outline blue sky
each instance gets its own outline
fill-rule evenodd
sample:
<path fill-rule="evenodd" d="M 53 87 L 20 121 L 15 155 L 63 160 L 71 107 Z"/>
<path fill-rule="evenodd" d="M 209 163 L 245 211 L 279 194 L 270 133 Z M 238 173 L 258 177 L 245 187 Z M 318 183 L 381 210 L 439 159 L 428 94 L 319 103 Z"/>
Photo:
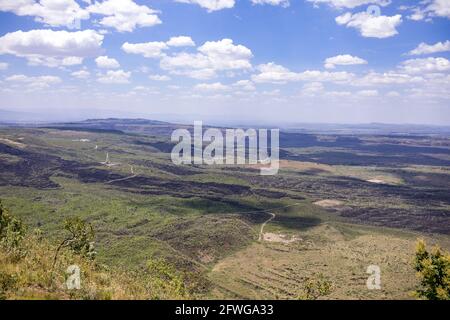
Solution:
<path fill-rule="evenodd" d="M 272 123 L 279 122 L 311 122 L 364 123 L 371 122 L 450 124 L 450 0 L 402 1 L 376 0 L 164 0 L 147 1 L 117 0 L 84 1 L 68 0 L 0 0 L 0 109 L 38 114 L 51 119 L 118 116 L 215 121 Z"/>

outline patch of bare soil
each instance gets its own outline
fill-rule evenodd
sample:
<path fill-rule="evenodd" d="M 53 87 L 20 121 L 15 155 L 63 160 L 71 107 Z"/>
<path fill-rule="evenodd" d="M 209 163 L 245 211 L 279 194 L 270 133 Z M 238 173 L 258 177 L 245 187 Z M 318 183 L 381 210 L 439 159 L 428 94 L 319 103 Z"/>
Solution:
<path fill-rule="evenodd" d="M 92 133 L 88 132 L 79 131 L 69 130 L 52 130 L 47 133 L 56 136 L 70 138 L 75 138 L 82 139 L 79 137 L 88 137 L 92 136 Z"/>
<path fill-rule="evenodd" d="M 294 169 L 304 171 L 314 170 L 321 171 L 326 171 L 330 172 L 332 171 L 332 167 L 331 166 L 318 163 L 310 162 L 305 162 L 286 160 L 280 160 L 280 168 L 285 169 Z"/>
<path fill-rule="evenodd" d="M 25 148 L 26 146 L 26 145 L 20 142 L 15 141 L 5 138 L 0 138 L 0 142 L 3 143 L 7 144 L 11 146 L 21 148 Z"/>
<path fill-rule="evenodd" d="M 288 244 L 293 243 L 297 241 L 301 241 L 302 239 L 298 237 L 294 236 L 290 237 L 289 236 L 284 234 L 268 233 L 264 233 L 263 236 L 263 240 L 268 242 L 272 242 L 279 243 Z"/>
<path fill-rule="evenodd" d="M 205 264 L 207 264 L 211 263 L 215 261 L 215 257 L 211 254 L 205 251 L 200 251 L 202 250 L 198 251 L 198 257 L 201 262 Z"/>
<path fill-rule="evenodd" d="M 388 182 L 382 179 L 368 179 L 370 180 L 365 180 L 368 182 L 378 184 L 389 184 Z"/>
<path fill-rule="evenodd" d="M 287 169 L 308 172 L 316 173 L 327 172 L 332 172 L 332 169 L 333 170 L 331 166 L 313 162 L 306 162 L 290 160 L 279 160 L 279 163 L 280 169 Z M 259 169 L 266 166 L 262 164 L 258 164 L 254 165 L 250 165 L 249 167 Z"/>
<path fill-rule="evenodd" d="M 339 207 L 343 205 L 343 202 L 338 200 L 328 199 L 324 199 L 326 200 L 322 200 L 315 202 L 314 203 L 314 204 L 324 208 L 334 208 Z"/>

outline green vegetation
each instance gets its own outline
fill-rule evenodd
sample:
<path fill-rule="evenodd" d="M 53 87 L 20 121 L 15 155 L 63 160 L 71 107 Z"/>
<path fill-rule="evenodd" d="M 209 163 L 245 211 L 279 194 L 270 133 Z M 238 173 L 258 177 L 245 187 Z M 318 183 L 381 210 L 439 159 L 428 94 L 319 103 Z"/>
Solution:
<path fill-rule="evenodd" d="M 430 300 L 450 300 L 450 254 L 441 250 L 438 246 L 433 247 L 431 251 L 428 251 L 424 240 L 420 240 L 417 244 L 415 260 L 415 270 L 417 271 L 420 282 L 420 288 L 414 293 L 420 298 L 424 298 Z"/>
<path fill-rule="evenodd" d="M 19 246 L 24 237 L 26 231 L 25 227 L 20 220 L 11 215 L 8 211 L 3 205 L 0 200 L 0 248 L 12 256 L 16 256 L 18 258 L 21 253 Z"/>
<path fill-rule="evenodd" d="M 177 166 L 171 163 L 169 153 L 173 145 L 168 139 L 175 125 L 121 120 L 91 120 L 82 124 L 64 125 L 64 131 L 57 128 L 0 128 L 0 196 L 15 217 L 1 213 L 8 225 L 1 255 L 1 286 L 6 298 L 96 299 L 117 298 L 159 299 L 183 297 L 195 298 L 290 299 L 304 298 L 333 299 L 408 299 L 418 282 L 411 270 L 411 257 L 418 234 L 448 250 L 450 246 L 448 213 L 450 209 L 449 139 L 445 137 L 417 137 L 365 135 L 352 136 L 285 133 L 281 137 L 281 169 L 279 175 L 262 177 L 255 166 Z M 84 285 L 80 291 L 69 291 L 64 287 L 67 267 L 74 264 L 81 266 Z M 367 290 L 365 272 L 369 264 L 379 265 L 382 271 L 382 290 Z M 319 274 L 332 283 L 332 290 L 326 295 L 326 286 L 311 273 Z M 264 238 L 259 242 L 261 226 L 272 214 L 277 216 L 264 227 Z M 111 163 L 104 164 L 107 152 Z"/>
<path fill-rule="evenodd" d="M 297 299 L 304 300 L 316 300 L 322 297 L 324 297 L 330 294 L 332 290 L 332 282 L 326 279 L 322 274 L 313 277 L 305 280 L 304 288 L 302 292 Z"/>
<path fill-rule="evenodd" d="M 21 222 L 7 211 L 4 207 L 0 205 L 1 221 L 1 239 L 2 248 L 7 250 L 0 250 L 0 299 L 142 299 L 183 299 L 191 297 L 184 281 L 184 277 L 175 270 L 173 266 L 162 260 L 148 262 L 148 268 L 139 273 L 105 266 L 96 262 L 86 249 L 90 239 L 91 229 L 84 221 L 75 218 L 66 222 L 65 227 L 73 235 L 69 238 L 77 241 L 66 240 L 67 246 L 57 246 L 42 238 L 42 234 L 38 230 L 31 234 L 26 234 Z M 73 264 L 81 269 L 81 288 L 71 290 L 66 287 L 67 276 L 66 269 Z M 53 259 L 50 253 L 60 251 L 57 261 Z M 23 253 L 19 257 L 16 253 L 18 249 Z"/>

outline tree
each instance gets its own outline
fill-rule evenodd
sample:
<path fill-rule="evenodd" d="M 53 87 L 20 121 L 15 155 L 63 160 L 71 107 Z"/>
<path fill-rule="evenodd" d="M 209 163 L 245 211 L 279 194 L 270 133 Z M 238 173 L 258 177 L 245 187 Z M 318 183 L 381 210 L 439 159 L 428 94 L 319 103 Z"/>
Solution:
<path fill-rule="evenodd" d="M 11 215 L 7 209 L 3 207 L 3 206 L 0 200 L 0 244 L 5 247 L 9 251 L 17 248 L 19 244 L 23 239 L 26 233 L 26 229 L 21 220 L 18 219 Z"/>
<path fill-rule="evenodd" d="M 69 235 L 64 239 L 58 247 L 56 251 L 54 259 L 53 266 L 54 267 L 60 250 L 64 247 L 68 247 L 77 254 L 93 259 L 96 253 L 94 250 L 94 242 L 93 242 L 95 234 L 92 225 L 82 220 L 78 217 L 72 217 L 64 220 L 64 229 L 68 231 Z"/>
<path fill-rule="evenodd" d="M 420 287 L 415 291 L 416 296 L 430 300 L 450 300 L 450 254 L 446 252 L 442 252 L 440 248 L 436 246 L 429 252 L 426 247 L 426 244 L 424 240 L 419 240 L 416 247 L 415 262 L 414 266 L 420 281 Z"/>

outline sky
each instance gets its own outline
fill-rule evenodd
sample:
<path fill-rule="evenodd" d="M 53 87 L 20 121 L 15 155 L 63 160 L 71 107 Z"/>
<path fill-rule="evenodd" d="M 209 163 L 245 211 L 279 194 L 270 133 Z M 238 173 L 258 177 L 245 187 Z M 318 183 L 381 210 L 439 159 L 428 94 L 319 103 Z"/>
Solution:
<path fill-rule="evenodd" d="M 397 1 L 389 0 L 86 0 L 0 0 L 0 109 L 37 115 L 42 119 L 59 120 L 111 117 L 143 117 L 161 120 L 260 123 L 408 123 L 450 125 L 450 0 Z"/>

